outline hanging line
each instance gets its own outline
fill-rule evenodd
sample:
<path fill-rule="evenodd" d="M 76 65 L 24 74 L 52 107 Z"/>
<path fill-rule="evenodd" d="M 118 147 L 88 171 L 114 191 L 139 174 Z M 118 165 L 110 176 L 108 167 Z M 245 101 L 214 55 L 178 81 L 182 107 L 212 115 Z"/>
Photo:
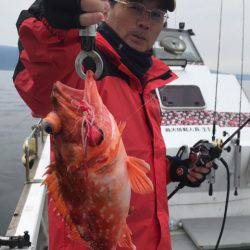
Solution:
<path fill-rule="evenodd" d="M 221 45 L 221 39 L 222 21 L 223 4 L 223 0 L 221 0 L 220 11 L 219 31 L 218 47 L 217 62 L 216 78 L 216 82 L 215 99 L 214 109 L 213 118 L 213 126 L 212 137 L 212 141 L 216 140 L 215 139 L 216 130 L 217 120 L 217 105 L 218 89 L 218 85 L 219 71 L 220 63 Z"/>
<path fill-rule="evenodd" d="M 241 120 L 242 104 L 242 100 L 243 86 L 243 82 L 244 64 L 244 56 L 245 38 L 245 0 L 243 0 L 243 4 L 242 6 L 243 10 L 242 23 L 242 43 L 241 60 L 241 70 L 240 87 L 240 95 L 239 112 L 239 117 L 238 126 L 239 128 L 241 124 Z M 240 132 L 241 134 L 240 130 L 237 135 L 237 143 L 239 146 L 240 142 Z"/>

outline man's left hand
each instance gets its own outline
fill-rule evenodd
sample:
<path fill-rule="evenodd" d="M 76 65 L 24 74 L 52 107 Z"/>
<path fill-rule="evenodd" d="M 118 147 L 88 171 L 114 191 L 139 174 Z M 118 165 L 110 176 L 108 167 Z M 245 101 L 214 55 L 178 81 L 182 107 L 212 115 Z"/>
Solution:
<path fill-rule="evenodd" d="M 191 166 L 189 166 L 189 174 L 187 176 L 188 182 L 189 180 L 188 184 L 190 184 L 191 187 L 199 187 L 204 180 L 205 180 L 207 175 L 210 173 L 214 163 L 210 162 L 205 165 L 206 166 L 200 167 L 195 166 L 195 164 L 191 164 Z M 186 185 L 188 186 L 190 185 Z"/>
<path fill-rule="evenodd" d="M 210 173 L 211 169 L 214 165 L 213 161 L 206 164 L 206 165 L 201 167 L 197 167 L 193 161 L 192 163 L 189 159 L 185 160 L 182 160 L 175 157 L 174 157 L 170 159 L 170 169 L 171 179 L 174 181 L 183 183 L 185 186 L 194 187 L 199 187 L 204 180 L 205 180 L 207 175 Z"/>

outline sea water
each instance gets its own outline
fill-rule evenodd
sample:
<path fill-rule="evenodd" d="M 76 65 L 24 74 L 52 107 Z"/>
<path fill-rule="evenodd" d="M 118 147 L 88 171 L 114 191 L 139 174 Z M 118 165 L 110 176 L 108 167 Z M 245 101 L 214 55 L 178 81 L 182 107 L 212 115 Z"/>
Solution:
<path fill-rule="evenodd" d="M 26 105 L 19 96 L 12 82 L 12 76 L 13 72 L 0 70 L 0 235 L 4 235 L 8 227 L 18 201 L 25 182 L 25 169 L 21 163 L 22 149 L 22 144 L 31 131 L 31 126 L 37 122 L 31 117 L 30 112 Z"/>

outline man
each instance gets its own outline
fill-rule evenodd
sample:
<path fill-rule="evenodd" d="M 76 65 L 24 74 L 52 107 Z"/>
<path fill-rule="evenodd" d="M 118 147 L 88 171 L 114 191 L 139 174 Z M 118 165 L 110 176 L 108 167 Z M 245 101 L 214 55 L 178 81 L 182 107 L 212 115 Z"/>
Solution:
<path fill-rule="evenodd" d="M 131 199 L 131 206 L 135 209 L 128 218 L 128 224 L 133 234 L 132 239 L 138 250 L 166 250 L 171 249 L 170 235 L 168 224 L 169 217 L 168 212 L 166 185 L 174 179 L 172 177 L 177 164 L 170 164 L 166 158 L 166 151 L 160 128 L 161 121 L 159 104 L 153 90 L 174 80 L 178 77 L 162 62 L 152 56 L 152 46 L 163 27 L 166 12 L 175 10 L 175 0 L 150 0 L 130 2 L 123 0 L 78 0 L 37 0 L 28 11 L 22 11 L 17 23 L 20 39 L 19 43 L 20 53 L 20 58 L 13 77 L 18 92 L 31 109 L 34 116 L 43 117 L 51 110 L 50 95 L 53 84 L 58 80 L 75 88 L 82 89 L 85 82 L 77 76 L 74 66 L 75 59 L 80 50 L 80 41 L 77 28 L 103 22 L 99 27 L 96 39 L 97 49 L 104 62 L 104 70 L 102 76 L 97 82 L 98 90 L 105 104 L 118 122 L 125 121 L 127 125 L 123 134 L 124 145 L 128 154 L 143 159 L 151 165 L 151 170 L 149 176 L 155 187 L 154 193 L 146 195 L 138 195 L 133 193 Z M 49 201 L 49 232 L 50 249 L 87 249 L 82 241 L 72 241 L 68 236 L 68 229 L 56 214 L 53 201 Z M 193 168 L 187 177 L 187 181 L 201 183 L 209 171 L 209 167 Z M 85 68 L 91 67 L 91 63 L 86 62 Z"/>

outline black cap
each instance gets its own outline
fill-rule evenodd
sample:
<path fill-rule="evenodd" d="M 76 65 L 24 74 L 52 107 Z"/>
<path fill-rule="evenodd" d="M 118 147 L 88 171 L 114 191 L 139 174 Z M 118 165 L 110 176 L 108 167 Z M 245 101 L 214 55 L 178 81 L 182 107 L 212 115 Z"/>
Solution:
<path fill-rule="evenodd" d="M 173 12 L 175 10 L 176 6 L 176 1 L 174 0 L 165 0 L 165 4 L 163 5 L 165 5 L 165 9 L 171 12 Z"/>

